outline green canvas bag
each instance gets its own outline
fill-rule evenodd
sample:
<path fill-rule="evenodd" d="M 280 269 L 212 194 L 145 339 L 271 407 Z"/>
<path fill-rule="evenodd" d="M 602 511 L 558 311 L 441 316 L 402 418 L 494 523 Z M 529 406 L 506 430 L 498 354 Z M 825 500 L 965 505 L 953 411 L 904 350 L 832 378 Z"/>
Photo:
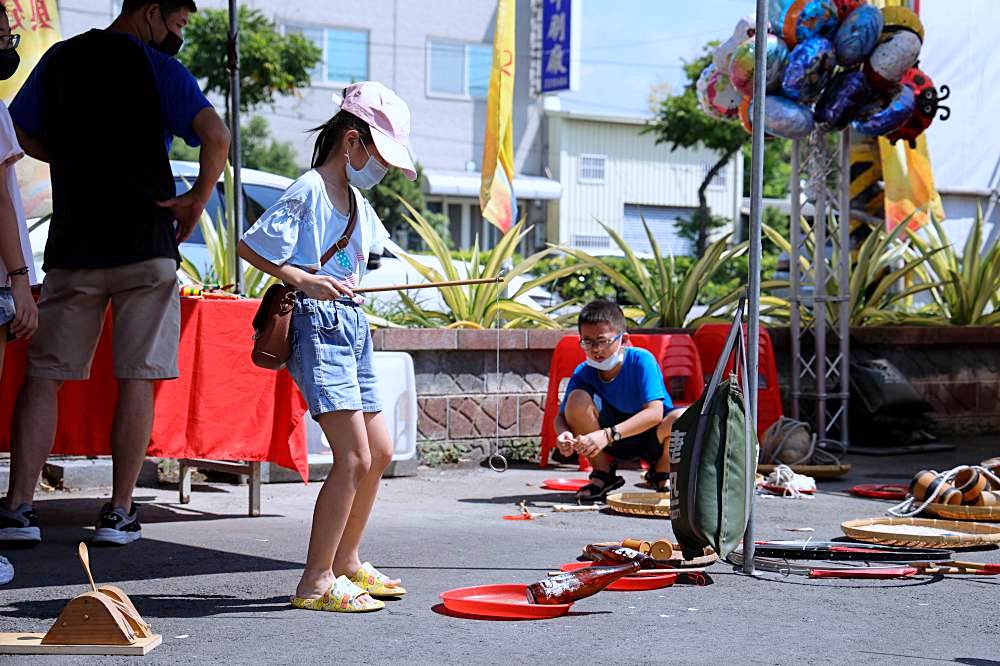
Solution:
<path fill-rule="evenodd" d="M 741 300 L 724 348 L 709 384 L 702 396 L 675 422 L 670 436 L 671 488 L 670 514 L 674 533 L 686 559 L 703 554 L 704 547 L 711 546 L 721 558 L 727 557 L 741 542 L 749 519 L 755 477 L 758 448 L 756 434 L 746 408 L 745 391 L 734 370 L 723 382 L 722 375 L 732 352 L 736 353 L 732 368 L 740 368 L 744 384 L 747 373 L 744 332 L 741 320 L 745 301 Z"/>

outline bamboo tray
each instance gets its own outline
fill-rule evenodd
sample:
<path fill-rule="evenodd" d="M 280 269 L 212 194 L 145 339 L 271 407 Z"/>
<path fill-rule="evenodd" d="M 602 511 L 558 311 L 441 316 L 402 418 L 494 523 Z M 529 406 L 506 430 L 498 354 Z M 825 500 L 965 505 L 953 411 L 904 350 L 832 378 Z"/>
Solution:
<path fill-rule="evenodd" d="M 794 465 L 790 467 L 794 473 L 806 475 L 818 479 L 831 479 L 843 477 L 849 473 L 852 467 L 850 464 L 841 464 L 839 465 Z M 777 466 L 773 464 L 758 464 L 757 469 L 757 473 L 765 475 L 771 474 Z"/>
<path fill-rule="evenodd" d="M 655 492 L 625 492 L 623 493 L 615 493 L 608 495 L 606 500 L 609 507 L 614 511 L 627 514 L 661 518 L 670 518 L 670 492 L 661 493 Z"/>
<path fill-rule="evenodd" d="M 910 547 L 949 548 L 961 548 L 995 544 L 1000 543 L 1000 527 L 978 523 L 936 519 L 878 517 L 845 521 L 841 526 L 843 533 L 850 538 L 871 543 Z"/>
<path fill-rule="evenodd" d="M 923 511 L 941 518 L 955 520 L 989 522 L 1000 522 L 1000 506 L 984 506 L 949 505 L 938 503 L 930 503 Z"/>

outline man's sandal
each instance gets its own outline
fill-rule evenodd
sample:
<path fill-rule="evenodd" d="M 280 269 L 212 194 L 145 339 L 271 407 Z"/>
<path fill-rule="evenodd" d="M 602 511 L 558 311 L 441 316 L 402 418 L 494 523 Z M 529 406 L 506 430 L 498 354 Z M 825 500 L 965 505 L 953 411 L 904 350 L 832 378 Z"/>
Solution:
<path fill-rule="evenodd" d="M 400 581 L 396 579 L 391 579 L 374 568 L 369 562 L 365 562 L 353 577 L 352 582 L 360 588 L 374 597 L 398 597 L 406 594 L 406 589 L 400 585 Z"/>
<path fill-rule="evenodd" d="M 589 483 L 578 490 L 576 495 L 577 500 L 581 502 L 594 502 L 603 501 L 609 493 L 625 485 L 625 479 L 617 475 L 615 467 L 608 472 L 593 470 L 589 476 Z"/>
<path fill-rule="evenodd" d="M 380 610 L 386 606 L 384 602 L 373 598 L 364 590 L 353 583 L 345 576 L 339 576 L 333 583 L 329 591 L 319 598 L 290 597 L 290 602 L 293 607 L 310 610 L 351 613 L 358 612 L 368 612 Z"/>
<path fill-rule="evenodd" d="M 645 473 L 644 478 L 645 480 L 656 492 L 665 493 L 670 491 L 669 481 L 670 477 L 670 472 L 658 472 L 651 469 Z"/>

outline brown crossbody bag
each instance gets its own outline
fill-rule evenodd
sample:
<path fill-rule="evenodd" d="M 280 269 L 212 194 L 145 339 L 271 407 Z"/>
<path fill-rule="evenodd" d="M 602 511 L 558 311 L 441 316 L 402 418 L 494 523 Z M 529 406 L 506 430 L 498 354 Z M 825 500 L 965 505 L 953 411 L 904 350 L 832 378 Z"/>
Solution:
<path fill-rule="evenodd" d="M 269 287 L 262 298 L 252 323 L 254 331 L 251 358 L 253 363 L 262 368 L 278 371 L 284 369 L 291 354 L 291 321 L 296 299 L 297 289 L 282 283 L 276 283 Z M 326 264 L 336 252 L 347 247 L 356 225 L 357 207 L 353 190 L 349 190 L 349 217 L 347 226 L 341 238 L 323 253 L 319 262 L 320 267 Z"/>

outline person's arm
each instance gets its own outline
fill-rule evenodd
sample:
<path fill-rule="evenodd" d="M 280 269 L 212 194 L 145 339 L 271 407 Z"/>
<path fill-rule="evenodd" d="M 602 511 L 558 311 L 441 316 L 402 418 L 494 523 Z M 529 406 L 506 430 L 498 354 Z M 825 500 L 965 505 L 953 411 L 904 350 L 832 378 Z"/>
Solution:
<path fill-rule="evenodd" d="M 37 160 L 47 163 L 49 162 L 49 154 L 47 146 L 41 140 L 31 136 L 22 128 L 15 123 L 15 131 L 18 142 L 26 154 Z"/>
<path fill-rule="evenodd" d="M 353 293 L 349 287 L 329 276 L 313 274 L 289 264 L 277 265 L 261 256 L 248 245 L 245 240 L 240 240 L 237 250 L 237 255 L 255 268 L 275 277 L 292 286 L 302 291 L 310 298 L 321 300 L 333 300 L 344 297 L 352 297 Z"/>
<path fill-rule="evenodd" d="M 192 123 L 193 129 L 201 144 L 199 174 L 192 188 L 187 192 L 177 197 L 157 202 L 159 206 L 171 209 L 177 224 L 176 240 L 181 243 L 190 236 L 211 196 L 226 163 L 230 142 L 230 132 L 212 107 L 204 107 L 195 117 Z"/>
<path fill-rule="evenodd" d="M 26 259 L 23 255 L 14 203 L 6 186 L 0 185 L 0 257 L 9 272 L 26 267 Z M 16 311 L 14 320 L 10 323 L 10 332 L 16 337 L 30 336 L 37 328 L 37 307 L 31 293 L 29 275 L 25 273 L 9 276 L 10 285 Z M 8 163 L 0 163 L 0 184 L 6 183 L 8 178 L 7 169 L 13 167 Z M 2 279 L 6 280 L 8 276 L 4 275 Z"/>
<path fill-rule="evenodd" d="M 642 433 L 659 425 L 663 418 L 663 401 L 655 400 L 645 404 L 640 411 L 615 426 L 622 439 Z M 610 436 L 610 428 L 604 428 L 578 438 L 576 448 L 577 452 L 588 457 L 592 456 L 612 443 Z"/>

